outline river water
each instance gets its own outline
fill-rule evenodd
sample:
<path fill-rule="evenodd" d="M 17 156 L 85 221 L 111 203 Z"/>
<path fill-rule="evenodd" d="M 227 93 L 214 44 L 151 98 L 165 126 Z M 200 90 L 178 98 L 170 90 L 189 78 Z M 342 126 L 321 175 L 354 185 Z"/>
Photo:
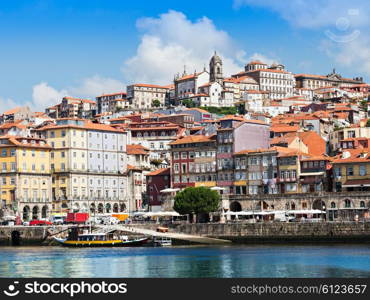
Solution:
<path fill-rule="evenodd" d="M 145 247 L 141 248 L 95 248 L 75 249 L 59 247 L 0 247 L 0 277 L 115 277 L 120 278 L 135 277 L 167 277 L 171 278 L 184 277 L 344 277 L 370 277 L 370 245 L 345 244 L 341 245 L 251 245 L 229 246 L 195 246 L 160 248 Z"/>

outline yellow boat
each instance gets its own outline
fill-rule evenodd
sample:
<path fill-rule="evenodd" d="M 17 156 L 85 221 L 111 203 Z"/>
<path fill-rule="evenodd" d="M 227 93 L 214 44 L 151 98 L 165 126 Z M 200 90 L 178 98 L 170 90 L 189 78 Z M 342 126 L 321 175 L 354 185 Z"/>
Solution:
<path fill-rule="evenodd" d="M 118 236 L 113 232 L 104 233 L 100 232 L 90 232 L 92 231 L 82 227 L 73 227 L 69 229 L 68 238 L 63 238 L 53 237 L 57 242 L 64 246 L 71 247 L 112 247 L 135 246 L 141 246 L 148 242 L 149 238 L 145 237 L 141 238 L 129 239 L 129 237 L 125 235 Z"/>

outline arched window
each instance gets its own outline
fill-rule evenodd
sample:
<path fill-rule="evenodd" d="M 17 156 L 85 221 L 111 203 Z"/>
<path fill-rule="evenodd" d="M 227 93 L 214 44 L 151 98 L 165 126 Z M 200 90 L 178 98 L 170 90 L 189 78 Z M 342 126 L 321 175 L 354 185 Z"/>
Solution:
<path fill-rule="evenodd" d="M 350 208 L 351 206 L 351 200 L 347 199 L 343 202 L 345 202 L 345 208 Z"/>
<path fill-rule="evenodd" d="M 360 201 L 360 206 L 361 208 L 365 208 L 365 201 Z"/>
<path fill-rule="evenodd" d="M 336 203 L 335 202 L 331 202 L 331 208 L 336 208 Z"/>

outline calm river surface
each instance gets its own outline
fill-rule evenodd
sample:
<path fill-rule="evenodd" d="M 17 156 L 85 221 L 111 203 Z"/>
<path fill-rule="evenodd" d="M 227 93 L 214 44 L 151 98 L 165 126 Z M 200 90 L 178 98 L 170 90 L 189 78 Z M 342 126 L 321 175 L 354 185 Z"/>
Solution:
<path fill-rule="evenodd" d="M 73 249 L 58 247 L 0 247 L 0 277 L 116 277 L 120 278 L 131 277 L 366 277 L 370 277 L 370 245 L 253 245 L 210 247 L 132 248 L 105 248 Z"/>

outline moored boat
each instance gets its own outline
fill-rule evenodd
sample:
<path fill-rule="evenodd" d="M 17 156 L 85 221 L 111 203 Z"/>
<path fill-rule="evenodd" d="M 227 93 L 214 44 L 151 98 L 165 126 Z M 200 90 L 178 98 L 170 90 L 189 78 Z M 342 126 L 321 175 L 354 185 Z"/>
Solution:
<path fill-rule="evenodd" d="M 105 232 L 93 232 L 87 228 L 81 227 L 73 227 L 69 229 L 68 238 L 62 238 L 54 237 L 55 241 L 64 246 L 71 247 L 118 247 L 141 246 L 148 242 L 149 238 L 145 237 L 135 238 L 130 239 L 127 235 L 116 235 L 115 231 Z"/>

